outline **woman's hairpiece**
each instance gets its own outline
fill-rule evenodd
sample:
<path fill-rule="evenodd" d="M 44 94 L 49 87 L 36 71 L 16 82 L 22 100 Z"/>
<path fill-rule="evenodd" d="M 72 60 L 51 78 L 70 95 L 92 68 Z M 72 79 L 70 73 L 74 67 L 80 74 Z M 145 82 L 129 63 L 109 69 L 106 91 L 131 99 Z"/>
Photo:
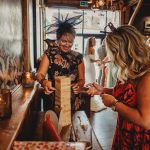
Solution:
<path fill-rule="evenodd" d="M 114 23 L 109 22 L 104 28 L 104 29 L 105 30 L 100 32 L 107 33 L 114 32 L 116 29 L 113 24 Z M 109 27 L 110 31 L 111 32 L 106 31 L 107 27 Z"/>
<path fill-rule="evenodd" d="M 112 33 L 113 32 L 116 30 L 116 29 L 112 23 L 110 21 L 108 24 L 104 29 L 105 31 L 107 26 L 108 26 Z"/>
<path fill-rule="evenodd" d="M 61 18 L 54 17 L 56 21 L 54 21 L 56 22 L 50 25 L 48 25 L 44 28 L 48 28 L 46 30 L 46 34 L 53 33 L 57 33 L 58 30 L 65 31 L 67 32 L 68 29 L 68 31 L 76 28 L 74 27 L 82 22 L 82 20 L 80 19 L 82 15 L 75 16 L 70 18 L 68 18 L 68 13 L 65 18 L 65 20 L 63 16 L 59 17 Z"/>

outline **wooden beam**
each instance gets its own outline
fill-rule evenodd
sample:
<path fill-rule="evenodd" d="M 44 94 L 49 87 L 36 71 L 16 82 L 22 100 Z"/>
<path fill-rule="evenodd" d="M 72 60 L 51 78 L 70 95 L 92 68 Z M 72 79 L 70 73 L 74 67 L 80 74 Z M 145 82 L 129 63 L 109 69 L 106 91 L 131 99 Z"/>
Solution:
<path fill-rule="evenodd" d="M 133 25 L 133 23 L 142 5 L 143 1 L 144 0 L 139 0 L 137 5 L 130 19 L 128 24 L 131 25 Z"/>
<path fill-rule="evenodd" d="M 23 32 L 23 52 L 24 58 L 23 56 L 24 60 L 24 70 L 25 72 L 30 71 L 30 66 L 31 68 L 30 63 L 30 43 L 29 28 L 29 0 L 23 0 L 22 3 L 22 26 L 23 30 L 22 28 Z"/>
<path fill-rule="evenodd" d="M 64 6 L 77 7 L 79 8 L 80 6 L 80 0 L 45 0 L 44 2 L 46 7 L 47 6 L 61 6 L 59 5 Z"/>

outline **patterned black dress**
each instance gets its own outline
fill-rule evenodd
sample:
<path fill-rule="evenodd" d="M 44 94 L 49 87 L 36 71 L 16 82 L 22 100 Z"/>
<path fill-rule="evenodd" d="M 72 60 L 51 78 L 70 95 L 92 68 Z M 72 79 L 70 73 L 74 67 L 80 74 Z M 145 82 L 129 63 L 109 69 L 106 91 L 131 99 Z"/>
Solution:
<path fill-rule="evenodd" d="M 79 53 L 72 50 L 66 53 L 65 53 L 62 51 L 57 47 L 49 47 L 45 52 L 49 60 L 50 64 L 48 71 L 48 80 L 49 78 L 52 82 L 53 86 L 55 86 L 54 83 L 54 79 L 56 76 L 60 76 L 64 75 L 72 77 L 71 78 L 71 84 L 74 84 L 78 82 L 79 80 L 78 65 L 82 63 L 83 59 L 83 58 L 82 54 Z M 80 95 L 75 95 L 72 90 L 71 95 L 71 102 L 72 110 L 76 110 L 75 105 L 76 107 L 75 103 L 80 103 L 79 96 Z"/>
<path fill-rule="evenodd" d="M 119 115 L 118 116 L 117 125 L 115 134 L 112 147 L 112 150 L 150 150 L 150 130 L 145 130 L 139 126 L 134 124 L 133 123 L 128 121 Z M 137 107 L 136 94 L 136 84 L 129 81 L 128 80 L 125 84 L 121 84 L 120 80 L 119 82 L 118 80 L 117 83 L 114 89 L 113 96 L 114 94 L 115 98 L 119 100 L 129 106 L 135 108 Z"/>

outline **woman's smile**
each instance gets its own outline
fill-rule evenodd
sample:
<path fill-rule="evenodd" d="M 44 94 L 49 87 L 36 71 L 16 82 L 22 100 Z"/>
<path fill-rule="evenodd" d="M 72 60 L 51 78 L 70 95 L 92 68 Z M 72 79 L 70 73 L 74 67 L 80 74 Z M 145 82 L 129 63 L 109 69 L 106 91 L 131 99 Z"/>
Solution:
<path fill-rule="evenodd" d="M 59 41 L 59 46 L 62 51 L 66 52 L 70 51 L 73 44 L 74 38 L 75 37 L 71 37 L 68 35 L 64 36 L 66 35 L 62 36 L 60 40 Z"/>

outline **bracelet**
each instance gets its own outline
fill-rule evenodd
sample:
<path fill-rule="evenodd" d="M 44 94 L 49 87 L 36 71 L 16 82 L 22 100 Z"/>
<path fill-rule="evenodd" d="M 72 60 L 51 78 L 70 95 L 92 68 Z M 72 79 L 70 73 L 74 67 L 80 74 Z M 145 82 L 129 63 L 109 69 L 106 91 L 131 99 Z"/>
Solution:
<path fill-rule="evenodd" d="M 39 82 L 43 87 L 43 82 L 47 79 L 44 78 L 40 80 Z"/>
<path fill-rule="evenodd" d="M 112 106 L 111 109 L 114 111 L 116 111 L 116 104 L 121 101 L 116 100 Z"/>

